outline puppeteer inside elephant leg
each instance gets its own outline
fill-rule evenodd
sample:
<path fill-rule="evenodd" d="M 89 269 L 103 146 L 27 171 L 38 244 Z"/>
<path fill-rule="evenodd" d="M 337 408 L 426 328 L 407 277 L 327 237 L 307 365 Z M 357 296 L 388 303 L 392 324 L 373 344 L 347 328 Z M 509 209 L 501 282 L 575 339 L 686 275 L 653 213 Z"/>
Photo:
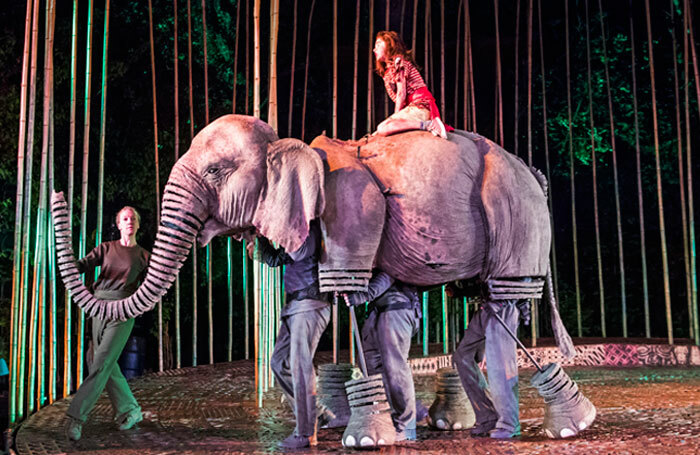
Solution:
<path fill-rule="evenodd" d="M 387 445 L 393 445 L 396 438 L 396 433 L 390 413 L 390 407 L 387 401 L 381 375 L 376 375 L 346 382 L 346 389 L 352 413 L 350 419 L 342 437 L 343 446 L 369 449 Z"/>
<path fill-rule="evenodd" d="M 318 387 L 317 404 L 319 415 L 319 428 L 337 428 L 347 426 L 351 414 L 344 383 L 350 380 L 355 369 L 353 365 L 345 363 L 337 364 L 323 364 L 318 367 L 318 376 L 317 383 Z"/>
<path fill-rule="evenodd" d="M 452 368 L 443 368 L 438 370 L 436 378 L 436 398 L 429 410 L 428 417 L 428 423 L 432 428 L 442 430 L 458 430 L 467 429 L 473 427 L 475 423 L 475 415 L 470 402 L 463 388 L 459 377 L 456 371 Z"/>

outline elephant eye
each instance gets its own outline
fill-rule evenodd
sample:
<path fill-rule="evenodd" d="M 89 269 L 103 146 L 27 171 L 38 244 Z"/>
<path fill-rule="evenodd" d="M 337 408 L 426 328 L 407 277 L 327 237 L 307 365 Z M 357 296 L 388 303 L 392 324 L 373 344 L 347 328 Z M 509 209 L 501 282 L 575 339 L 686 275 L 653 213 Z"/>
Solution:
<path fill-rule="evenodd" d="M 207 170 L 207 173 L 211 175 L 215 175 L 219 173 L 219 168 L 213 167 L 212 167 Z"/>

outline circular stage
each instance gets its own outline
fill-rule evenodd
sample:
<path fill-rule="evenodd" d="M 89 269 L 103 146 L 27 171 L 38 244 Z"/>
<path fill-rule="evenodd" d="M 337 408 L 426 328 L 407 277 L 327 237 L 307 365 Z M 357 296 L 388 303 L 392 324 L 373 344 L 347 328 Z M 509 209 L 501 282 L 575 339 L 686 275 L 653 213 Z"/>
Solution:
<path fill-rule="evenodd" d="M 29 417 L 16 434 L 16 447 L 20 455 L 41 454 L 210 454 L 267 453 L 276 451 L 276 444 L 294 429 L 293 416 L 287 404 L 281 401 L 281 392 L 274 388 L 264 394 L 264 407 L 257 408 L 252 361 L 238 361 L 169 371 L 140 377 L 129 383 L 143 410 L 145 420 L 132 430 L 120 432 L 114 422 L 108 397 L 104 393 L 83 429 L 83 438 L 75 444 L 66 440 L 63 430 L 63 417 L 71 398 L 59 401 Z M 535 370 L 523 369 L 520 373 L 520 413 L 523 430 L 520 440 L 500 441 L 470 437 L 468 431 L 437 432 L 429 430 L 424 420 L 418 424 L 418 440 L 383 449 L 380 453 L 403 454 L 415 453 L 524 454 L 607 454 L 612 453 L 694 455 L 700 452 L 700 367 L 675 365 L 624 367 L 596 366 L 570 366 L 565 370 L 598 409 L 598 416 L 592 427 L 573 439 L 551 440 L 540 433 L 544 410 L 542 399 L 528 381 Z M 318 447 L 294 453 L 346 453 L 341 444 L 342 430 L 319 430 Z M 415 376 L 417 397 L 428 407 L 434 398 L 434 374 Z"/>

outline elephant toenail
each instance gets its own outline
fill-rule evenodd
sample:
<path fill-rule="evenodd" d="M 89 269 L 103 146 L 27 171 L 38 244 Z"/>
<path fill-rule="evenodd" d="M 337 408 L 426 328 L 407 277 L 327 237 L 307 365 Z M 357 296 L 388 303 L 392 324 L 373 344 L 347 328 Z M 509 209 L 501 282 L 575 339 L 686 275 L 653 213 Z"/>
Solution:
<path fill-rule="evenodd" d="M 379 439 L 377 442 L 378 445 L 385 445 L 385 443 L 384 439 Z"/>
<path fill-rule="evenodd" d="M 572 430 L 568 428 L 565 428 L 561 430 L 560 434 L 562 438 L 571 437 L 569 436 L 574 436 L 576 433 Z"/>
<path fill-rule="evenodd" d="M 374 440 L 367 436 L 365 436 L 360 440 L 360 444 L 362 447 L 373 446 L 375 445 Z"/>
<path fill-rule="evenodd" d="M 356 442 L 355 438 L 351 435 L 350 435 L 346 437 L 344 444 L 347 447 L 354 447 L 356 443 Z"/>
<path fill-rule="evenodd" d="M 440 419 L 438 419 L 436 423 L 436 426 L 441 429 L 445 429 L 447 426 L 444 420 Z"/>
<path fill-rule="evenodd" d="M 454 430 L 458 430 L 462 429 L 462 424 L 459 422 L 458 422 L 454 424 L 453 427 Z"/>
<path fill-rule="evenodd" d="M 580 422 L 579 425 L 579 430 L 584 430 L 587 426 L 586 422 Z"/>

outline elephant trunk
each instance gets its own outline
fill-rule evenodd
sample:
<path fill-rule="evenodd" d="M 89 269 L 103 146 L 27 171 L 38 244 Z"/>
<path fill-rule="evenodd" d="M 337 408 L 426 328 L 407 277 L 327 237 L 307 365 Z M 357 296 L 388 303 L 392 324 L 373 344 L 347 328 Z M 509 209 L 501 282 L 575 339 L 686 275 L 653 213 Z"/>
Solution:
<path fill-rule="evenodd" d="M 121 300 L 101 300 L 94 297 L 82 282 L 75 260 L 72 245 L 72 238 L 66 203 L 62 193 L 53 193 L 52 206 L 56 236 L 57 265 L 67 290 L 71 292 L 75 302 L 88 316 L 109 320 L 132 318 L 152 309 L 155 305 L 166 293 L 176 278 L 198 233 L 202 228 L 206 206 L 195 192 L 185 188 L 192 187 L 192 176 L 188 175 L 188 186 L 176 183 L 181 180 L 176 177 L 184 171 L 177 172 L 175 168 L 164 190 L 160 221 L 145 279 L 134 294 Z"/>

